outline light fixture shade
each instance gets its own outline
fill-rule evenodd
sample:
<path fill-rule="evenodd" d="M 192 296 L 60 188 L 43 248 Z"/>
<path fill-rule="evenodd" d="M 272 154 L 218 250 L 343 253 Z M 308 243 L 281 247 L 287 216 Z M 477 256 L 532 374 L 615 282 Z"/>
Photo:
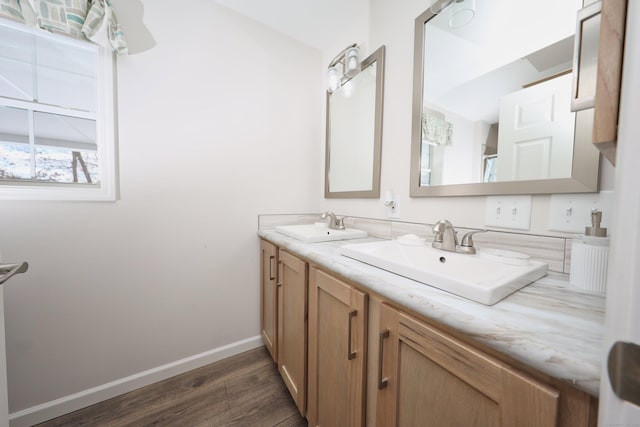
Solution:
<path fill-rule="evenodd" d="M 337 66 L 334 66 L 329 68 L 327 72 L 328 82 L 328 90 L 331 94 L 336 91 L 340 88 L 341 84 L 341 77 L 340 72 Z"/>
<path fill-rule="evenodd" d="M 361 68 L 359 57 L 359 47 L 352 47 L 347 50 L 345 54 L 344 65 L 344 75 L 350 78 L 354 76 L 360 72 Z"/>
<path fill-rule="evenodd" d="M 448 23 L 449 27 L 453 29 L 460 28 L 466 25 L 472 21 L 475 15 L 475 0 L 455 0 L 453 4 L 449 10 L 449 18 Z"/>

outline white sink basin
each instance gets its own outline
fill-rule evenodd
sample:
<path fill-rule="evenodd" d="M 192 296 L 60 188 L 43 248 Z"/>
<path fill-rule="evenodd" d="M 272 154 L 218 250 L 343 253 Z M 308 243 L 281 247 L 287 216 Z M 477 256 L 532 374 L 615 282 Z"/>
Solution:
<path fill-rule="evenodd" d="M 316 223 L 314 224 L 305 224 L 281 226 L 275 227 L 276 231 L 280 233 L 308 243 L 353 239 L 367 237 L 367 232 L 360 230 L 349 228 L 341 230 L 330 229 L 326 223 Z"/>
<path fill-rule="evenodd" d="M 479 249 L 476 255 L 452 253 L 433 248 L 428 244 L 405 244 L 393 240 L 379 242 L 345 245 L 340 249 L 343 255 L 394 273 L 472 300 L 487 305 L 491 305 L 547 274 L 548 265 L 540 262 L 529 260 L 527 256 L 513 252 L 488 249 Z"/>

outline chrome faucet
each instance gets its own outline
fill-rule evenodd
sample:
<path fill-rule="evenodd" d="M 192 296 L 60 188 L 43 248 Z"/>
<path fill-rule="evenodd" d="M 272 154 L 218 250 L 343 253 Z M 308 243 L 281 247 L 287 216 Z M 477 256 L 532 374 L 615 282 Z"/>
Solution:
<path fill-rule="evenodd" d="M 333 212 L 327 211 L 328 212 L 324 212 L 321 216 L 321 219 L 324 219 L 329 218 L 328 226 L 330 229 L 343 230 L 345 229 L 344 223 L 343 221 L 345 217 L 341 218 L 337 218 L 335 214 Z"/>
<path fill-rule="evenodd" d="M 441 220 L 433 226 L 434 239 L 432 247 L 443 250 L 452 252 L 456 252 L 456 248 L 458 244 L 457 238 L 457 234 L 451 222 L 447 220 Z"/>
<path fill-rule="evenodd" d="M 456 252 L 464 254 L 475 254 L 476 250 L 474 246 L 472 237 L 474 234 L 487 231 L 488 230 L 478 230 L 466 233 L 464 235 L 460 244 L 458 244 L 457 233 L 449 220 L 442 220 L 433 225 L 434 239 L 432 247 L 446 251 L 452 252 Z"/>

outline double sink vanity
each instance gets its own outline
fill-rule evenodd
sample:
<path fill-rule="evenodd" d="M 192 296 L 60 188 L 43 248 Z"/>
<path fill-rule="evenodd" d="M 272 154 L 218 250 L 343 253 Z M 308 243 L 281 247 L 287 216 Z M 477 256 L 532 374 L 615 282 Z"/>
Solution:
<path fill-rule="evenodd" d="M 348 224 L 329 212 L 302 220 L 258 222 L 261 241 L 261 334 L 297 407 L 312 426 L 596 426 L 604 324 L 605 296 L 579 292 L 569 286 L 569 238 L 472 230 L 458 238 L 453 225 L 444 219 L 431 226 L 371 219 L 371 230 L 359 226 L 361 217 Z M 475 15 L 475 2 L 437 0 L 414 20 L 413 89 L 409 196 L 414 198 L 599 192 L 601 174 L 612 175 L 611 165 L 601 162 L 602 155 L 614 165 L 626 1 L 537 2 L 515 9 L 493 2 L 481 2 Z M 325 198 L 380 198 L 385 49 L 383 45 L 362 61 L 361 71 L 327 92 Z M 398 218 L 397 196 L 389 189 L 382 200 L 390 218 Z M 453 14 L 472 7 L 469 22 L 451 26 Z"/>
<path fill-rule="evenodd" d="M 477 251 L 473 245 L 472 235 L 482 231 L 467 232 L 458 245 L 457 233 L 449 221 L 442 220 L 434 228 L 442 228 L 442 231 L 436 231 L 437 236 L 432 244 L 414 234 L 401 235 L 395 240 L 348 244 L 340 247 L 340 254 L 365 263 L 472 300 L 484 304 L 491 305 L 517 290 L 547 275 L 548 266 L 541 262 L 531 260 L 527 255 L 505 250 L 489 249 Z M 276 231 L 287 236 L 309 243 L 355 239 L 368 237 L 365 231 L 338 226 L 333 218 L 329 223 L 320 223 L 277 226 Z M 333 213 L 328 212 L 322 215 L 330 215 L 335 218 Z"/>
<path fill-rule="evenodd" d="M 321 222 L 261 228 L 261 328 L 263 339 L 299 409 L 312 425 L 484 425 L 587 426 L 596 424 L 605 297 L 573 291 L 568 285 L 567 276 L 547 270 L 546 264 L 511 251 L 477 247 L 475 255 L 442 249 L 436 232 L 435 243 L 409 233 L 390 240 L 367 236 L 365 231 L 352 229 L 336 230 Z"/>

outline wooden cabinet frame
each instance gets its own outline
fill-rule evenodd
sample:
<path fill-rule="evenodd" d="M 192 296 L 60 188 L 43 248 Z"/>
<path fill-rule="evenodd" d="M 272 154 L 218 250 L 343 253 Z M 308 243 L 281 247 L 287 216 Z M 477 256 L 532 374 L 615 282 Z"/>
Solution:
<path fill-rule="evenodd" d="M 260 249 L 261 257 L 261 334 L 266 347 L 276 364 L 285 384 L 293 398 L 302 416 L 306 413 L 307 369 L 307 322 L 308 264 L 303 260 L 261 239 Z"/>
<path fill-rule="evenodd" d="M 277 295 L 278 299 L 277 346 L 277 359 L 278 369 L 302 416 L 304 416 L 306 412 L 307 370 L 307 314 L 308 266 L 306 262 L 283 250 L 279 250 L 278 258 L 278 276 Z"/>
<path fill-rule="evenodd" d="M 307 418 L 310 426 L 364 426 L 365 392 L 365 376 L 367 348 L 366 332 L 368 311 L 367 295 L 354 287 L 316 268 L 310 269 L 309 290 L 309 348 L 308 405 Z"/>
<path fill-rule="evenodd" d="M 423 426 L 462 425 L 530 426 L 557 426 L 560 393 L 553 388 L 539 382 L 459 340 L 384 304 L 380 312 L 379 369 L 376 424 L 380 426 L 419 425 Z"/>
<path fill-rule="evenodd" d="M 451 377 L 452 381 L 478 391 L 478 396 L 483 395 L 499 405 L 501 423 L 494 425 L 553 425 L 561 427 L 595 427 L 597 422 L 597 399 L 560 380 L 550 377 L 451 328 L 396 304 L 347 279 L 312 265 L 308 261 L 262 240 L 261 247 L 262 298 L 261 327 L 265 343 L 273 342 L 278 368 L 300 411 L 309 421 L 309 425 L 372 426 L 392 426 L 417 422 L 422 426 L 432 416 L 416 419 L 411 417 L 422 409 L 422 401 L 411 409 L 407 399 L 398 399 L 398 386 L 420 386 L 419 369 L 409 370 L 409 381 L 398 384 L 397 370 L 414 362 L 429 359 L 430 366 Z M 451 388 L 447 380 L 437 387 L 440 394 Z M 466 412 L 468 407 L 480 408 L 483 403 L 471 403 L 458 412 Z M 278 269 L 278 281 L 274 280 L 273 268 Z M 274 319 L 268 317 L 270 313 L 277 313 Z M 436 423 L 449 421 L 434 418 Z M 264 325 L 276 325 L 274 330 Z"/>
<path fill-rule="evenodd" d="M 261 300 L 260 325 L 262 337 L 266 347 L 274 361 L 277 361 L 277 320 L 278 306 L 277 283 L 277 254 L 278 250 L 276 246 L 262 239 L 260 243 L 261 271 L 260 296 Z"/>
<path fill-rule="evenodd" d="M 627 0 L 602 0 L 601 25 L 599 39 L 598 66 L 595 99 L 595 112 L 593 128 L 593 142 L 605 158 L 615 165 L 616 157 L 618 118 L 624 50 L 624 39 L 626 19 Z"/>

